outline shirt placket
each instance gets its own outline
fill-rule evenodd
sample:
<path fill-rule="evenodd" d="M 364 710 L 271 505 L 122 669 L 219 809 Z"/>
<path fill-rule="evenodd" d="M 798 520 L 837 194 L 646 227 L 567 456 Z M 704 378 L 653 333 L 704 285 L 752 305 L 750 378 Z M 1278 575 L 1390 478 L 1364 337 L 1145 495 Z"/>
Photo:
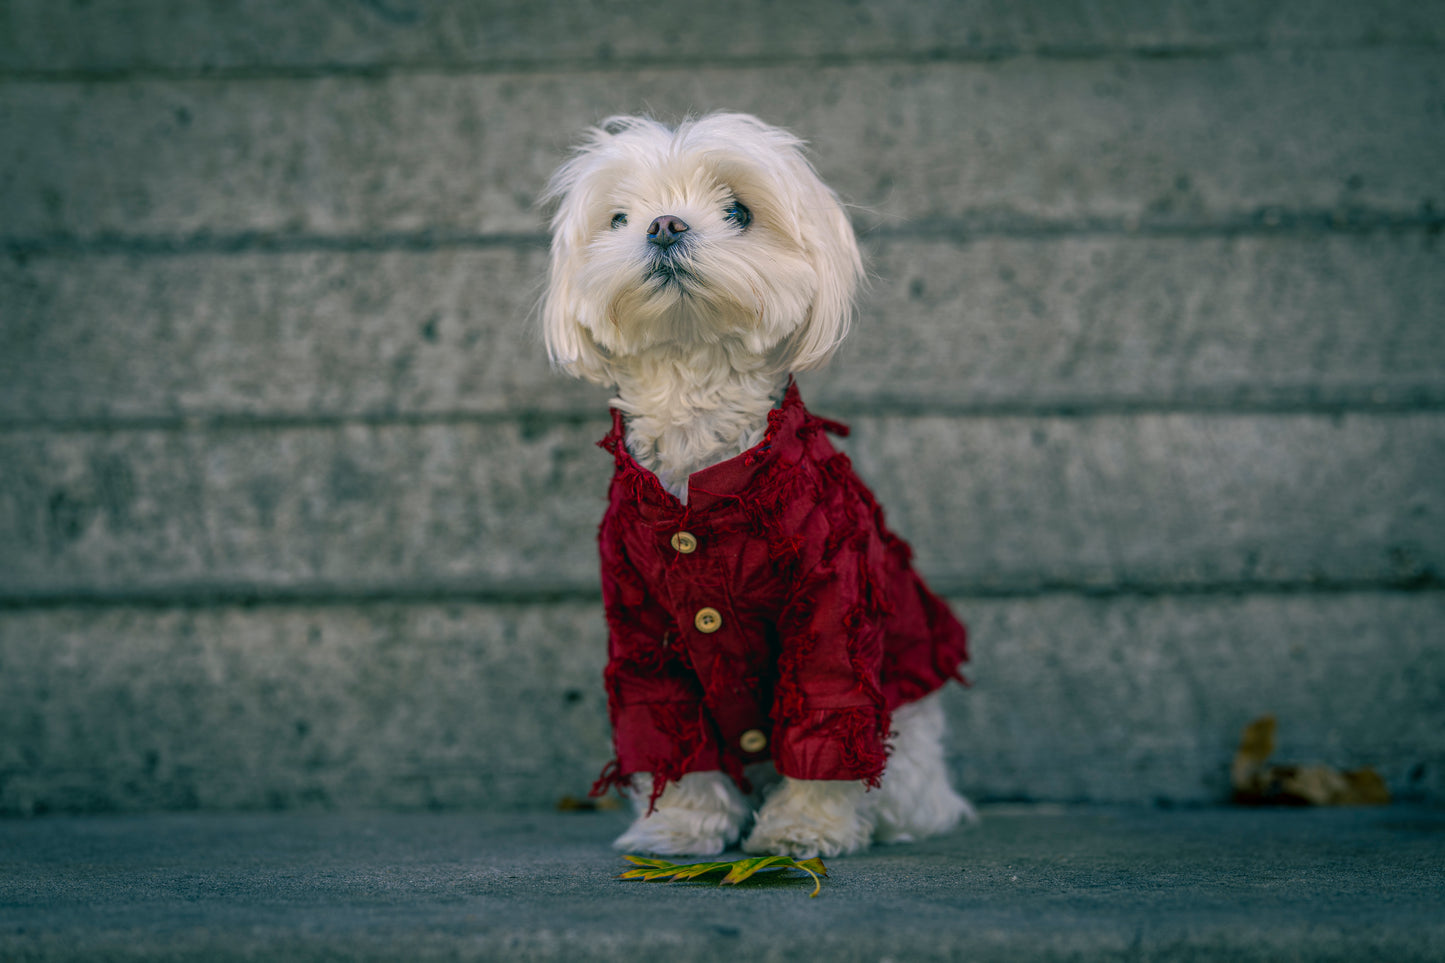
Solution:
<path fill-rule="evenodd" d="M 724 683 L 741 665 L 749 640 L 743 636 L 741 621 L 736 617 L 721 556 L 726 536 L 713 534 L 707 526 L 694 524 L 684 512 L 675 525 L 660 533 L 660 550 L 669 555 L 667 584 L 680 635 L 678 643 L 686 646 L 690 660 L 703 685 L 705 702 L 727 752 L 749 763 L 768 758 L 770 722 L 765 708 L 758 703 L 755 693 L 724 691 L 733 688 Z"/>

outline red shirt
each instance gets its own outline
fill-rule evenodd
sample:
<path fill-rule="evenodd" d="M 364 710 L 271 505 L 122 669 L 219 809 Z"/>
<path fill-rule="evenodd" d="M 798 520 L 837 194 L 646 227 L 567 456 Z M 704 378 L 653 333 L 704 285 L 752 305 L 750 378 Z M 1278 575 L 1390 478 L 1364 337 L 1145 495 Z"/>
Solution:
<path fill-rule="evenodd" d="M 604 602 L 610 633 L 606 681 L 616 757 L 593 792 L 641 771 L 673 780 L 690 771 L 723 770 L 742 783 L 742 766 L 771 757 L 780 773 L 794 778 L 877 781 L 884 768 L 891 710 L 940 688 L 967 658 L 965 629 L 913 571 L 909 546 L 885 527 L 882 511 L 845 456 L 826 439 L 824 430 L 846 435 L 846 427 L 810 415 L 791 384 L 760 445 L 691 476 L 685 506 L 632 458 L 625 445 L 622 415 L 613 410 L 613 430 L 600 444 L 614 454 L 616 469 L 599 535 Z"/>

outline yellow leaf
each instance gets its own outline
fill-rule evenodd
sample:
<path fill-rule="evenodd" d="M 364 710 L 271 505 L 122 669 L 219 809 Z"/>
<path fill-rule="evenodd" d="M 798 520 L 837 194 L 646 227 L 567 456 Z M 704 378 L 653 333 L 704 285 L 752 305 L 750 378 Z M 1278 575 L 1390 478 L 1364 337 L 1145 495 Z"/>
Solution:
<path fill-rule="evenodd" d="M 618 875 L 618 879 L 641 879 L 645 881 L 686 881 L 716 872 L 725 873 L 719 885 L 737 885 L 761 872 L 791 868 L 800 870 L 813 878 L 815 885 L 811 896 L 816 897 L 821 890 L 821 877 L 828 874 L 820 858 L 815 858 L 800 862 L 790 857 L 770 856 L 746 858 L 734 861 L 675 864 L 662 859 L 625 855 L 624 859 L 636 866 Z"/>
<path fill-rule="evenodd" d="M 692 879 L 716 871 L 725 869 L 731 864 L 725 863 L 699 863 L 682 868 L 671 877 L 675 881 Z"/>
<path fill-rule="evenodd" d="M 1231 767 L 1231 783 L 1236 792 L 1248 792 L 1254 789 L 1257 778 L 1275 749 L 1276 718 L 1267 714 L 1251 722 L 1243 732 L 1239 746 Z"/>
<path fill-rule="evenodd" d="M 788 857 L 776 856 L 764 856 L 750 859 L 745 859 L 734 862 L 726 877 L 720 883 L 724 885 L 734 885 L 748 878 L 760 870 L 783 861 L 792 862 Z"/>
<path fill-rule="evenodd" d="M 1271 716 L 1262 716 L 1249 724 L 1243 734 L 1231 768 L 1233 798 L 1238 803 L 1256 805 L 1312 805 L 1321 806 L 1386 804 L 1391 800 L 1388 788 L 1377 772 L 1368 768 L 1344 772 L 1327 766 L 1273 765 L 1267 764 L 1275 745 L 1276 720 Z"/>

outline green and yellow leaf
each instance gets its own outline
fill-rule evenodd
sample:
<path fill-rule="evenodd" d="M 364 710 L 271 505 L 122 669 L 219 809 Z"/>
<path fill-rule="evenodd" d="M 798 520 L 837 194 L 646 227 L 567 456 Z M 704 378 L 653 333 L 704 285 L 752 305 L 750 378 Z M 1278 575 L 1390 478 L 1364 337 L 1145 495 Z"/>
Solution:
<path fill-rule="evenodd" d="M 737 885 L 761 872 L 785 869 L 798 869 L 813 878 L 815 885 L 811 896 L 816 897 L 821 889 L 821 877 L 828 875 L 820 858 L 798 861 L 790 857 L 778 856 L 763 856 L 730 861 L 677 864 L 655 858 L 627 855 L 623 858 L 637 866 L 618 875 L 619 879 L 641 879 L 647 881 L 667 880 L 672 881 L 691 880 L 713 873 L 724 873 L 719 885 Z"/>
<path fill-rule="evenodd" d="M 730 870 L 722 881 L 720 885 L 734 885 L 741 882 L 762 870 L 785 862 L 793 865 L 794 861 L 787 857 L 777 856 L 764 856 L 732 862 Z"/>
<path fill-rule="evenodd" d="M 667 867 L 674 864 L 664 860 L 630 855 L 623 857 L 638 866 L 650 867 L 654 868 Z"/>

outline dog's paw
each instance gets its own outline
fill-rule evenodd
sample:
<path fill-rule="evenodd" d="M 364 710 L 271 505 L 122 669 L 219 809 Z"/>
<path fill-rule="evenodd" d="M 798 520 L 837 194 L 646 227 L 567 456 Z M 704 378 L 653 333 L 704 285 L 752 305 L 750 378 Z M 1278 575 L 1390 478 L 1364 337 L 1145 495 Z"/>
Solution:
<path fill-rule="evenodd" d="M 686 773 L 680 780 L 669 784 L 648 813 L 653 778 L 647 773 L 634 776 L 631 795 L 638 814 L 636 820 L 613 844 L 619 851 L 663 855 L 716 855 L 737 841 L 747 814 L 746 803 L 731 779 L 719 772 Z"/>
<path fill-rule="evenodd" d="M 737 828 L 721 824 L 717 817 L 699 819 L 697 814 L 659 810 L 651 815 L 639 819 L 613 842 L 614 848 L 622 852 L 661 855 L 690 855 L 707 856 L 719 854 L 739 837 Z"/>
<path fill-rule="evenodd" d="M 806 858 L 854 853 L 866 849 L 871 841 L 873 826 L 863 799 L 865 788 L 860 781 L 799 780 L 786 777 L 759 811 L 754 829 L 742 846 L 746 852 Z"/>

